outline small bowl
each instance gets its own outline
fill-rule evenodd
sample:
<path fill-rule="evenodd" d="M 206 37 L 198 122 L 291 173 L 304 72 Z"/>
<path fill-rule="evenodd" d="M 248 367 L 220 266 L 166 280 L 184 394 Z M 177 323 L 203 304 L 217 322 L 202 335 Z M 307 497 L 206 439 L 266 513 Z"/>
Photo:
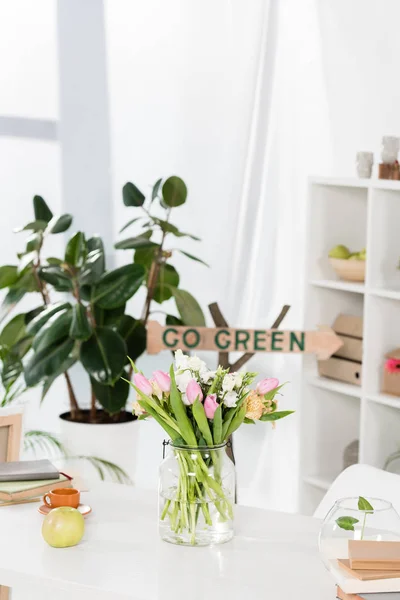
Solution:
<path fill-rule="evenodd" d="M 351 259 L 344 259 L 328 258 L 332 266 L 339 278 L 348 281 L 365 282 L 365 261 L 361 260 Z"/>

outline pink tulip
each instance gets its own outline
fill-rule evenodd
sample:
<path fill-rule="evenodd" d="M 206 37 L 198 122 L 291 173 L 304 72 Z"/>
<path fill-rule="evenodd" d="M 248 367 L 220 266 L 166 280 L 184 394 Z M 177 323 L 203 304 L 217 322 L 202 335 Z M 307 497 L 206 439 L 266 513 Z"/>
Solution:
<path fill-rule="evenodd" d="M 279 386 L 279 380 L 275 378 L 265 378 L 258 383 L 256 389 L 258 394 L 263 395 L 264 395 Z"/>
<path fill-rule="evenodd" d="M 135 373 L 133 377 L 134 382 L 136 387 L 142 392 L 146 395 L 148 396 L 152 395 L 152 388 L 151 384 L 145 376 L 139 373 Z"/>
<path fill-rule="evenodd" d="M 170 376 L 166 373 L 160 370 L 156 370 L 158 371 L 154 371 L 153 376 L 154 379 L 157 383 L 162 392 L 166 392 L 166 393 L 170 392 L 171 382 Z"/>
<path fill-rule="evenodd" d="M 201 403 L 202 399 L 203 401 L 203 394 L 200 386 L 195 379 L 191 379 L 188 384 L 186 388 L 186 394 L 187 400 L 189 404 L 193 404 L 195 401 L 197 397 Z"/>
<path fill-rule="evenodd" d="M 212 420 L 214 417 L 215 412 L 217 409 L 219 405 L 216 400 L 217 397 L 216 394 L 211 394 L 206 397 L 206 398 L 204 402 L 204 408 L 207 418 Z"/>

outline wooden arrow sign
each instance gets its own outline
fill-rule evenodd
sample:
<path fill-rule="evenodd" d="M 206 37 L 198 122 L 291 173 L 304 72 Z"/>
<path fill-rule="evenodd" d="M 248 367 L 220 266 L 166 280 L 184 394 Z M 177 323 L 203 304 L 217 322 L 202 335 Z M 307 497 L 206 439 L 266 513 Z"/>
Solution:
<path fill-rule="evenodd" d="M 180 349 L 190 351 L 205 350 L 229 352 L 239 351 L 252 352 L 315 353 L 319 360 L 326 360 L 344 344 L 331 328 L 324 326 L 315 331 L 292 331 L 272 329 L 268 330 L 260 329 L 255 330 L 226 328 L 219 328 L 168 326 L 163 327 L 157 321 L 149 321 L 147 325 L 147 353 L 156 354 L 163 350 L 173 350 Z"/>

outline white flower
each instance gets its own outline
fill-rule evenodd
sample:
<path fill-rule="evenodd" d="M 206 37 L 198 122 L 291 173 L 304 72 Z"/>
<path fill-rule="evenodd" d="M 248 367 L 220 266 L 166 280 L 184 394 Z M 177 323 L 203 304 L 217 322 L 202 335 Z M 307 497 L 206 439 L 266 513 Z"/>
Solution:
<path fill-rule="evenodd" d="M 214 378 L 216 374 L 216 371 L 206 371 L 202 373 L 201 372 L 201 377 L 200 377 L 202 382 L 207 384 L 210 380 Z"/>
<path fill-rule="evenodd" d="M 233 391 L 230 391 L 226 393 L 226 394 L 223 401 L 226 407 L 231 408 L 236 407 L 236 403 L 238 399 L 238 397 L 237 393 Z"/>
<path fill-rule="evenodd" d="M 132 408 L 134 412 L 135 416 L 139 417 L 140 416 L 146 413 L 145 412 L 145 411 L 136 400 L 132 405 Z"/>
<path fill-rule="evenodd" d="M 232 374 L 234 378 L 234 385 L 236 388 L 240 388 L 242 384 L 243 380 L 243 373 L 240 373 L 236 372 Z"/>
<path fill-rule="evenodd" d="M 235 379 L 234 375 L 230 374 L 226 374 L 224 377 L 222 385 L 222 390 L 225 392 L 232 392 L 235 386 Z"/>
<path fill-rule="evenodd" d="M 182 393 L 181 398 L 182 398 L 182 402 L 187 406 L 191 405 L 190 404 L 190 401 L 189 403 L 186 393 Z"/>
<path fill-rule="evenodd" d="M 183 354 L 182 350 L 178 349 L 175 353 L 175 362 L 177 370 L 183 369 L 187 369 L 188 368 L 189 356 Z"/>
<path fill-rule="evenodd" d="M 200 359 L 199 357 L 195 356 L 191 357 L 189 357 L 188 362 L 188 367 L 194 371 L 202 372 L 205 372 L 207 368 L 205 362 Z"/>
<path fill-rule="evenodd" d="M 180 392 L 184 393 L 188 384 L 193 378 L 192 373 L 188 370 L 184 370 L 186 371 L 179 371 L 175 373 L 176 384 Z"/>

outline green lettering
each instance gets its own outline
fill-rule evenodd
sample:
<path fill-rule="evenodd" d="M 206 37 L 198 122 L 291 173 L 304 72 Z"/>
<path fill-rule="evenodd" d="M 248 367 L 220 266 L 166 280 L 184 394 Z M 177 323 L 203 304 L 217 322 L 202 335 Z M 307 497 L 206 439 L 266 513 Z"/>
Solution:
<path fill-rule="evenodd" d="M 300 351 L 304 351 L 305 337 L 304 331 L 300 333 L 300 340 L 297 338 L 295 332 L 291 332 L 290 335 L 290 351 L 294 351 L 294 347 L 295 343 L 298 347 Z"/>
<path fill-rule="evenodd" d="M 229 346 L 230 342 L 229 338 L 230 334 L 229 330 L 222 329 L 217 332 L 215 336 L 215 343 L 217 347 L 221 350 L 226 350 Z M 228 336 L 228 340 L 225 340 L 225 343 L 221 343 L 220 338 L 221 333 L 222 334 Z"/>
<path fill-rule="evenodd" d="M 239 350 L 239 345 L 242 344 L 244 350 L 247 350 L 247 343 L 249 340 L 250 336 L 249 332 L 242 330 L 238 330 L 236 331 L 235 340 L 235 350 Z"/>
<path fill-rule="evenodd" d="M 282 351 L 282 347 L 278 347 L 275 345 L 283 342 L 283 332 L 281 331 L 273 331 L 272 333 L 272 337 L 271 350 L 274 351 Z"/>
<path fill-rule="evenodd" d="M 185 345 L 189 348 L 193 348 L 197 346 L 200 340 L 200 335 L 198 331 L 194 329 L 189 329 L 184 332 L 182 339 Z M 190 337 L 188 342 L 187 336 L 194 334 L 194 340 L 191 344 Z"/>
<path fill-rule="evenodd" d="M 163 333 L 162 340 L 165 346 L 169 347 L 167 348 L 172 348 L 176 347 L 178 341 L 177 337 L 174 341 L 171 342 L 173 343 L 168 342 L 167 337 L 168 334 L 171 333 L 177 334 L 178 333 L 176 329 L 174 328 L 166 328 Z"/>
<path fill-rule="evenodd" d="M 264 343 L 266 342 L 265 335 L 265 331 L 261 330 L 256 330 L 254 334 L 254 350 L 257 351 L 265 351 L 267 347 L 263 346 L 260 346 L 259 343 Z M 261 335 L 262 337 L 263 335 L 262 339 L 259 339 Z"/>

